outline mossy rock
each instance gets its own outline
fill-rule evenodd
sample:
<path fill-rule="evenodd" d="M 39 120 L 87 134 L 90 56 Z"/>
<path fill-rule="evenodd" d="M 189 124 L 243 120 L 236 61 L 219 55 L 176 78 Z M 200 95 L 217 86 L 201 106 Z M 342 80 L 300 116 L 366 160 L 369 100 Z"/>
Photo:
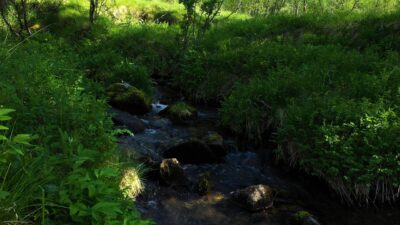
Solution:
<path fill-rule="evenodd" d="M 237 190 L 233 192 L 231 192 L 230 197 L 233 203 L 234 203 L 247 210 L 251 212 L 256 212 L 264 210 L 272 207 L 274 199 L 274 192 L 272 188 L 267 185 L 258 184 L 260 185 L 256 185 L 250 186 L 246 188 Z"/>
<path fill-rule="evenodd" d="M 293 225 L 318 225 L 320 224 L 316 218 L 310 213 L 308 211 L 302 210 L 292 214 L 292 216 L 290 218 L 290 224 Z"/>
<path fill-rule="evenodd" d="M 175 144 L 171 146 L 167 146 L 163 153 L 163 157 L 168 158 L 176 158 L 183 164 L 207 164 L 216 163 L 220 161 L 220 160 L 209 147 L 208 145 L 203 142 L 196 139 L 192 139 L 184 141 Z"/>
<path fill-rule="evenodd" d="M 227 155 L 228 151 L 228 150 L 224 144 L 224 140 L 222 136 L 216 132 L 209 132 L 207 135 L 202 138 L 202 141 L 208 145 L 215 155 L 219 158 L 223 158 Z"/>
<path fill-rule="evenodd" d="M 117 83 L 110 86 L 107 90 L 107 94 L 109 98 L 109 103 L 116 108 L 130 113 L 136 115 L 142 115 L 150 112 L 151 108 L 151 99 L 142 91 L 133 86 L 127 84 L 121 83 Z"/>
<path fill-rule="evenodd" d="M 161 115 L 165 114 L 166 115 L 174 122 L 179 123 L 183 122 L 187 120 L 195 118 L 197 115 L 197 110 L 193 107 L 183 102 L 178 102 L 169 106 L 165 111 L 166 112 L 162 112 Z"/>
<path fill-rule="evenodd" d="M 219 133 L 215 132 L 209 132 L 207 135 L 202 138 L 202 140 L 206 143 L 210 145 L 211 144 L 215 144 L 222 145 L 224 140 L 222 136 Z"/>
<path fill-rule="evenodd" d="M 177 159 L 175 158 L 171 158 L 169 159 L 164 159 L 161 163 L 159 169 L 160 167 L 160 175 L 163 182 L 168 185 L 181 185 L 189 183 L 184 170 Z"/>

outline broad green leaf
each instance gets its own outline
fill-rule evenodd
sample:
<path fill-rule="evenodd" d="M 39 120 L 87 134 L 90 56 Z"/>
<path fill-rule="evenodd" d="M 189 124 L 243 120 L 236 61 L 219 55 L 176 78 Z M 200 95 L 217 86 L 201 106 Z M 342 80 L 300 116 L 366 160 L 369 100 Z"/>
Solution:
<path fill-rule="evenodd" d="M 16 135 L 13 139 L 13 142 L 18 143 L 16 144 L 30 145 L 29 141 L 30 142 L 32 140 L 32 136 L 29 134 L 20 134 Z"/>
<path fill-rule="evenodd" d="M 9 197 L 10 193 L 5 191 L 1 191 L 0 189 L 0 200 L 5 199 L 8 195 Z"/>
<path fill-rule="evenodd" d="M 101 213 L 110 217 L 114 217 L 118 215 L 118 214 L 122 214 L 122 212 L 120 208 L 120 204 L 115 202 L 100 202 L 98 203 L 92 207 L 92 213 Z"/>
<path fill-rule="evenodd" d="M 6 121 L 11 120 L 11 117 L 9 116 L 4 115 L 0 115 L 0 121 Z"/>
<path fill-rule="evenodd" d="M 59 192 L 60 199 L 60 203 L 65 204 L 71 204 L 72 202 L 70 198 L 70 196 L 68 192 L 64 190 Z"/>
<path fill-rule="evenodd" d="M 0 141 L 6 141 L 7 139 L 5 136 L 1 135 L 0 136 Z"/>
<path fill-rule="evenodd" d="M 14 109 L 0 108 L 0 116 L 8 115 L 10 113 L 16 111 Z"/>
<path fill-rule="evenodd" d="M 96 169 L 95 172 L 96 177 L 114 177 L 118 176 L 118 170 L 114 168 L 106 167 L 104 168 Z"/>
<path fill-rule="evenodd" d="M 14 154 L 16 153 L 22 156 L 23 154 L 24 156 L 24 153 L 22 149 L 17 148 L 13 147 L 12 150 L 9 151 L 9 153 Z"/>
<path fill-rule="evenodd" d="M 72 217 L 76 216 L 81 217 L 89 215 L 89 211 L 87 206 L 85 204 L 81 203 L 74 203 L 76 204 L 72 204 L 69 206 L 70 214 Z"/>
<path fill-rule="evenodd" d="M 75 166 L 79 167 L 80 166 L 84 163 L 88 161 L 92 161 L 92 162 L 94 161 L 93 158 L 89 157 L 76 157 L 75 163 L 74 161 Z"/>
<path fill-rule="evenodd" d="M 0 125 L 0 130 L 8 130 L 10 128 Z"/>

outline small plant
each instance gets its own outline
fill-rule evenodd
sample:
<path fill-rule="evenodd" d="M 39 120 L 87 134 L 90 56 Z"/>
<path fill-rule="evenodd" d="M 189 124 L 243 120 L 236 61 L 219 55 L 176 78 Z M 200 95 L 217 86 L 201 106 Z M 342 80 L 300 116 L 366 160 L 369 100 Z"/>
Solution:
<path fill-rule="evenodd" d="M 120 184 L 120 188 L 124 193 L 125 197 L 129 198 L 134 200 L 144 189 L 144 185 L 139 176 L 139 171 L 135 168 L 127 168 L 123 173 L 122 178 Z"/>
<path fill-rule="evenodd" d="M 196 110 L 191 106 L 183 102 L 177 102 L 169 107 L 168 110 L 169 115 L 175 118 L 180 119 L 186 119 L 195 116 Z"/>

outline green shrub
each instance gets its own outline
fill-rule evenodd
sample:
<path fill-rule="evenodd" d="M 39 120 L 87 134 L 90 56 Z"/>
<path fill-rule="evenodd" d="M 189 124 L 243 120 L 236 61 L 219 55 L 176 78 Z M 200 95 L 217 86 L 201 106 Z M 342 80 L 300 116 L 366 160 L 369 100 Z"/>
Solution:
<path fill-rule="evenodd" d="M 11 41 L 2 44 L 0 53 L 2 64 L 0 71 L 0 104 L 16 109 L 13 115 L 15 122 L 7 124 L 13 134 L 24 133 L 33 133 L 36 138 L 32 140 L 28 136 L 11 135 L 11 132 L 4 136 L 12 138 L 0 141 L 0 152 L 2 160 L 0 164 L 0 172 L 4 178 L 0 193 L 0 222 L 14 220 L 17 215 L 22 222 L 36 223 L 95 224 L 149 224 L 149 222 L 142 220 L 131 201 L 125 198 L 119 186 L 125 166 L 119 159 L 114 137 L 112 135 L 112 123 L 110 117 L 106 112 L 107 108 L 104 98 L 94 95 L 99 91 L 92 88 L 99 86 L 84 77 L 84 71 L 79 68 L 80 55 L 63 40 L 46 33 L 38 35 L 19 45 Z"/>
<path fill-rule="evenodd" d="M 173 119 L 180 120 L 191 118 L 196 115 L 196 109 L 189 105 L 183 102 L 179 102 L 175 103 L 170 106 L 169 105 L 168 112 L 169 116 L 173 118 Z"/>
<path fill-rule="evenodd" d="M 93 44 L 89 42 L 86 47 L 79 55 L 86 56 L 80 65 L 87 70 L 87 75 L 92 79 L 100 83 L 106 87 L 111 84 L 121 82 L 126 82 L 142 90 L 150 96 L 153 94 L 153 85 L 148 71 L 146 67 L 133 61 L 133 62 L 122 56 L 113 50 L 108 48 L 101 48 L 99 44 Z"/>
<path fill-rule="evenodd" d="M 310 99 L 305 102 L 294 104 L 287 107 L 285 122 L 278 130 L 277 137 L 280 145 L 279 154 L 312 174 L 322 177 L 328 181 L 333 189 L 339 193 L 344 200 L 351 202 L 355 201 L 360 202 L 379 201 L 384 202 L 391 201 L 397 198 L 400 171 L 398 167 L 399 159 L 399 142 L 397 137 L 400 131 L 398 125 L 400 120 L 397 107 L 387 103 L 379 102 L 373 103 L 367 100 L 358 101 L 328 96 L 320 98 Z M 386 189 L 380 189 L 381 185 L 385 185 Z"/>
<path fill-rule="evenodd" d="M 41 211 L 45 210 L 45 204 L 42 194 L 46 185 L 55 179 L 55 177 L 51 170 L 47 170 L 46 165 L 51 164 L 46 156 L 43 148 L 29 144 L 34 137 L 27 134 L 21 134 L 11 135 L 9 127 L 5 126 L 7 121 L 11 121 L 10 113 L 15 110 L 0 108 L 0 175 L 2 178 L 0 189 L 0 221 L 14 221 L 20 223 L 25 223 L 30 221 L 33 217 L 37 217 L 43 220 Z"/>
<path fill-rule="evenodd" d="M 398 125 L 399 121 L 398 113 L 399 93 L 399 69 L 397 65 L 398 53 L 390 53 L 382 58 L 370 51 L 359 53 L 332 46 L 303 47 L 299 46 L 286 63 L 285 68 L 272 69 L 268 76 L 260 76 L 252 79 L 248 82 L 237 84 L 232 93 L 222 104 L 223 122 L 237 132 L 246 134 L 254 140 L 263 140 L 269 132 L 276 130 L 276 141 L 279 146 L 277 153 L 284 160 L 328 181 L 332 188 L 340 194 L 343 199 L 351 203 L 367 203 L 373 201 L 386 202 L 398 198 L 399 171 L 396 165 L 399 161 Z M 383 184 L 387 189 L 379 189 Z"/>
<path fill-rule="evenodd" d="M 171 76 L 176 66 L 175 63 L 176 56 L 179 50 L 177 43 L 178 26 L 169 26 L 166 24 L 156 24 L 148 23 L 150 24 L 136 25 L 131 25 L 119 26 L 113 29 L 108 40 L 104 44 L 117 51 L 122 54 L 122 56 L 146 66 L 151 76 Z"/>
<path fill-rule="evenodd" d="M 144 66 L 133 63 L 130 63 L 126 61 L 121 62 L 121 63 L 114 66 L 112 71 L 113 71 L 115 79 L 119 79 L 124 81 L 138 88 L 143 91 L 150 96 L 152 95 L 153 91 L 152 82 L 146 67 Z M 112 83 L 111 81 L 108 83 Z"/>

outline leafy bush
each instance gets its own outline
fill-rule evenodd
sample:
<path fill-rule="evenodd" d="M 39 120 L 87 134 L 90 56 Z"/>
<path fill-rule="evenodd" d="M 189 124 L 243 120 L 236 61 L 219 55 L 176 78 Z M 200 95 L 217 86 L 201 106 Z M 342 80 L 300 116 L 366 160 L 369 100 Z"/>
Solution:
<path fill-rule="evenodd" d="M 11 120 L 10 114 L 15 110 L 4 108 L 0 108 L 0 122 L 4 124 L 0 124 L 0 174 L 2 178 L 2 182 L 0 188 L 0 221 L 13 221 L 22 223 L 26 222 L 30 219 L 28 215 L 35 216 L 43 220 L 40 216 L 45 207 L 44 199 L 42 195 L 42 191 L 46 184 L 50 182 L 55 178 L 51 171 L 45 170 L 44 164 L 48 162 L 42 148 L 35 146 L 30 143 L 34 137 L 27 134 L 23 134 L 11 135 L 9 127 L 4 126 L 6 122 Z"/>
<path fill-rule="evenodd" d="M 100 83 L 106 87 L 111 84 L 121 82 L 125 82 L 130 84 L 142 90 L 147 94 L 151 96 L 153 92 L 153 85 L 150 78 L 149 73 L 146 67 L 133 61 L 132 62 L 122 56 L 111 49 L 106 48 L 102 48 L 98 45 L 88 45 L 85 50 L 80 53 L 80 55 L 92 55 L 91 57 L 87 57 L 82 63 L 82 67 L 86 68 L 88 76 L 92 79 Z"/>
<path fill-rule="evenodd" d="M 278 58 L 287 66 L 272 67 L 267 75 L 255 77 L 248 82 L 237 84 L 232 93 L 222 104 L 223 122 L 239 133 L 245 133 L 254 140 L 263 140 L 271 130 L 276 129 L 276 140 L 279 146 L 277 153 L 280 157 L 312 174 L 322 177 L 330 183 L 331 187 L 339 193 L 343 199 L 351 203 L 387 202 L 396 199 L 400 196 L 398 192 L 399 182 L 396 178 L 400 175 L 398 168 L 399 159 L 398 124 L 399 83 L 398 53 L 389 53 L 383 58 L 371 51 L 360 53 L 333 46 L 297 46 L 290 56 Z"/>
<path fill-rule="evenodd" d="M 151 76 L 170 76 L 176 66 L 174 61 L 179 50 L 177 43 L 177 37 L 178 31 L 177 26 L 169 26 L 166 24 L 156 24 L 148 23 L 150 24 L 138 25 L 129 25 L 117 27 L 111 31 L 110 38 L 104 44 L 112 49 L 114 49 L 121 53 L 123 56 L 147 67 Z"/>
<path fill-rule="evenodd" d="M 112 131 L 112 122 L 106 111 L 107 107 L 103 98 L 95 95 L 99 91 L 92 88 L 99 86 L 84 77 L 84 72 L 78 68 L 80 56 L 62 40 L 49 34 L 39 34 L 25 43 L 16 46 L 14 42 L 8 42 L 1 46 L 2 65 L 0 69 L 0 104 L 16 109 L 13 115 L 16 122 L 7 124 L 11 131 L 0 138 L 0 151 L 3 157 L 0 166 L 0 172 L 4 178 L 1 188 L 1 221 L 15 220 L 16 214 L 22 222 L 55 224 L 53 223 L 80 224 L 149 224 L 148 221 L 141 220 L 131 201 L 125 198 L 119 184 L 127 165 L 120 161 Z M 31 140 L 28 135 L 12 135 L 25 132 L 35 134 L 35 139 Z M 4 120 L 4 108 L 2 117 Z"/>

